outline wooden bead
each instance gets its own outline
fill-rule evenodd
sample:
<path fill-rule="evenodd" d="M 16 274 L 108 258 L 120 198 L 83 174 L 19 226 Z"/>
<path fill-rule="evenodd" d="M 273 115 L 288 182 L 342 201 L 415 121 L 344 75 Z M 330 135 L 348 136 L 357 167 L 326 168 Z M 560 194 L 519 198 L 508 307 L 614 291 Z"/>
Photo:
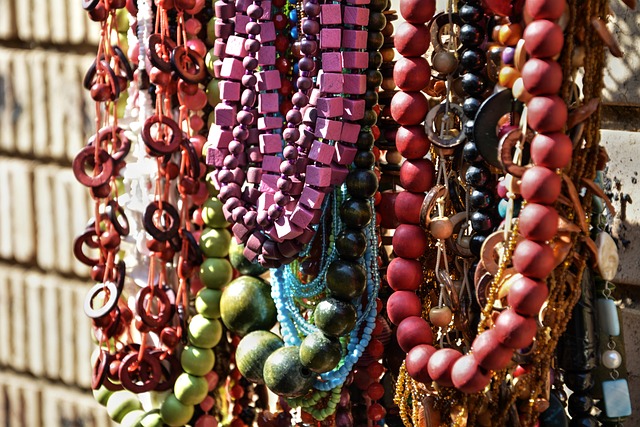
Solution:
<path fill-rule="evenodd" d="M 530 151 L 533 163 L 537 165 L 553 169 L 566 167 L 570 162 L 572 157 L 573 147 L 571 139 L 566 134 L 559 132 L 547 134 L 538 134 L 532 139 Z"/>
<path fill-rule="evenodd" d="M 428 244 L 427 238 L 424 231 L 419 226 L 408 224 L 401 224 L 395 231 L 392 241 L 395 254 L 403 258 L 414 259 L 419 258 L 427 248 Z"/>
<path fill-rule="evenodd" d="M 472 354 L 479 365 L 488 370 L 502 370 L 510 363 L 513 353 L 512 349 L 504 346 L 499 340 L 494 329 L 490 329 L 479 334 L 474 340 L 472 344 Z"/>
<path fill-rule="evenodd" d="M 421 206 L 425 196 L 423 193 L 416 193 L 408 191 L 405 191 L 398 194 L 395 201 L 395 214 L 399 222 L 413 224 L 419 224 Z"/>
<path fill-rule="evenodd" d="M 523 236 L 530 240 L 542 242 L 550 240 L 556 235 L 558 227 L 558 222 L 559 216 L 555 208 L 545 205 L 534 203 L 529 203 L 522 210 L 519 216 L 519 221 L 520 231 Z"/>
<path fill-rule="evenodd" d="M 534 95 L 548 95 L 557 94 L 560 90 L 562 84 L 563 76 L 561 67 L 556 61 L 533 58 L 526 62 L 522 70 L 522 75 L 524 86 L 528 92 Z"/>
<path fill-rule="evenodd" d="M 529 102 L 529 100 L 534 96 L 525 89 L 523 80 L 520 76 L 513 84 L 512 89 L 513 96 L 519 101 L 525 103 Z"/>
<path fill-rule="evenodd" d="M 405 125 L 416 125 L 420 123 L 424 120 L 429 109 L 429 105 L 425 96 L 420 91 L 412 92 L 407 92 L 399 91 L 393 96 L 390 107 L 392 117 L 398 124 Z"/>
<path fill-rule="evenodd" d="M 453 383 L 451 379 L 451 371 L 454 364 L 462 355 L 459 351 L 449 348 L 443 348 L 435 352 L 431 357 L 428 363 L 427 368 L 430 377 L 441 386 L 446 387 L 452 387 Z"/>
<path fill-rule="evenodd" d="M 522 275 L 536 279 L 545 279 L 551 272 L 555 265 L 555 260 L 553 251 L 549 245 L 528 240 L 522 240 L 516 247 L 512 259 L 514 268 Z"/>
<path fill-rule="evenodd" d="M 454 72 L 458 67 L 458 61 L 454 54 L 450 52 L 442 51 L 435 54 L 432 61 L 434 70 L 435 70 L 442 74 L 450 74 Z"/>
<path fill-rule="evenodd" d="M 431 323 L 435 326 L 444 328 L 451 322 L 452 318 L 452 312 L 450 308 L 446 306 L 440 307 L 434 307 L 430 309 L 429 314 L 429 319 Z"/>
<path fill-rule="evenodd" d="M 377 206 L 379 214 L 381 215 L 381 227 L 388 229 L 392 229 L 396 228 L 399 222 L 395 213 L 395 209 L 394 205 L 397 197 L 400 193 L 387 191 L 381 193 L 381 199 L 379 205 Z"/>
<path fill-rule="evenodd" d="M 429 83 L 431 75 L 431 69 L 427 60 L 423 57 L 401 57 L 395 64 L 393 70 L 393 77 L 399 89 L 406 91 L 419 91 L 425 88 Z"/>
<path fill-rule="evenodd" d="M 436 2 L 433 0 L 402 0 L 400 3 L 400 15 L 408 22 L 418 24 L 424 24 L 430 21 L 434 15 L 436 7 Z"/>
<path fill-rule="evenodd" d="M 408 191 L 419 193 L 428 191 L 432 187 L 435 174 L 435 169 L 433 163 L 427 159 L 411 159 L 404 162 L 400 170 L 400 185 Z"/>
<path fill-rule="evenodd" d="M 498 40 L 502 45 L 507 46 L 515 46 L 522 37 L 523 30 L 521 24 L 505 24 L 500 27 L 498 35 Z"/>
<path fill-rule="evenodd" d="M 557 200 L 561 190 L 561 180 L 560 176 L 550 169 L 539 166 L 535 166 L 526 170 L 523 175 L 520 185 L 520 191 L 525 200 L 532 203 L 551 204 Z"/>
<path fill-rule="evenodd" d="M 500 313 L 496 321 L 495 326 L 496 336 L 501 343 L 507 347 L 514 349 L 520 349 L 528 347 L 532 342 L 535 336 L 537 329 L 537 324 L 535 318 L 522 316 L 518 314 L 510 308 Z"/>
<path fill-rule="evenodd" d="M 392 293 L 387 302 L 387 313 L 390 321 L 396 325 L 400 324 L 405 318 L 413 316 L 420 316 L 422 311 L 422 304 L 419 297 L 413 291 L 397 291 Z"/>
<path fill-rule="evenodd" d="M 408 317 L 399 324 L 396 333 L 398 343 L 404 352 L 408 352 L 415 347 L 422 344 L 427 344 L 431 345 L 433 342 L 433 335 L 429 324 L 422 317 Z"/>
<path fill-rule="evenodd" d="M 566 5 L 566 0 L 527 0 L 525 3 L 525 12 L 535 20 L 547 19 L 548 20 L 557 20 L 563 15 Z"/>
<path fill-rule="evenodd" d="M 426 133 L 424 126 L 402 126 L 398 128 L 395 138 L 396 146 L 401 155 L 408 159 L 418 159 L 424 157 L 428 152 L 431 144 Z"/>
<path fill-rule="evenodd" d="M 406 57 L 417 57 L 423 55 L 428 49 L 430 45 L 430 33 L 428 27 L 423 24 L 413 24 L 409 22 L 405 22 L 398 26 L 394 39 L 394 45 L 399 54 Z"/>
<path fill-rule="evenodd" d="M 512 88 L 516 80 L 520 77 L 520 73 L 514 68 L 509 66 L 501 67 L 498 78 L 498 83 L 502 86 L 508 88 Z"/>
<path fill-rule="evenodd" d="M 558 96 L 552 95 L 550 96 L 534 96 L 528 103 L 528 121 L 530 127 L 540 133 L 548 133 L 560 131 L 564 128 L 568 117 L 567 107 L 563 100 Z"/>
<path fill-rule="evenodd" d="M 447 239 L 452 235 L 453 231 L 453 224 L 448 217 L 437 217 L 430 220 L 429 226 L 429 230 L 432 236 L 437 239 Z"/>
<path fill-rule="evenodd" d="M 416 291 L 422 283 L 423 279 L 422 274 L 422 266 L 420 262 L 414 259 L 410 259 L 399 257 L 395 257 L 389 264 L 387 268 L 387 281 L 392 289 L 396 291 L 403 290 L 412 291 Z"/>
<path fill-rule="evenodd" d="M 523 36 L 525 43 L 525 49 L 530 56 L 536 58 L 551 58 L 561 53 L 564 41 L 563 33 L 560 26 L 548 20 L 536 20 L 529 24 L 525 29 Z"/>
<path fill-rule="evenodd" d="M 476 393 L 484 389 L 489 383 L 491 379 L 491 373 L 480 366 L 472 355 L 468 354 L 458 359 L 454 364 L 451 371 L 451 377 L 453 384 L 456 388 L 464 393 Z"/>
<path fill-rule="evenodd" d="M 512 282 L 507 299 L 509 305 L 520 315 L 532 317 L 537 316 L 542 306 L 546 300 L 549 294 L 549 290 L 546 282 L 532 279 L 524 276 L 520 276 Z"/>
<path fill-rule="evenodd" d="M 419 382 L 426 384 L 430 384 L 432 380 L 428 372 L 428 364 L 431 358 L 437 351 L 432 345 L 423 344 L 414 347 L 407 353 L 405 365 L 408 373 L 410 377 Z"/>

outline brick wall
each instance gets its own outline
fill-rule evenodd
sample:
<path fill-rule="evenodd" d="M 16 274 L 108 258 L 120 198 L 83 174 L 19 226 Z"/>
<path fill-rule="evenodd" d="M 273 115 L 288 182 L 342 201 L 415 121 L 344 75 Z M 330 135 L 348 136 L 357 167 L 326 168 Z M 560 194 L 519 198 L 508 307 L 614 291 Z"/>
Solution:
<path fill-rule="evenodd" d="M 59 426 L 101 427 L 110 425 L 106 412 L 94 402 L 88 390 L 92 344 L 89 323 L 82 312 L 82 301 L 90 284 L 86 279 L 86 269 L 73 258 L 71 248 L 73 237 L 82 230 L 90 213 L 86 189 L 76 183 L 69 167 L 74 154 L 83 146 L 92 126 L 92 103 L 80 82 L 91 60 L 98 34 L 96 25 L 88 21 L 78 1 L 0 0 L 0 208 L 0 344 L 0 425 L 12 427 Z M 627 350 L 627 362 L 636 414 L 626 425 L 640 425 L 640 358 L 630 356 L 640 354 L 640 337 L 637 326 L 640 322 L 640 187 L 638 183 L 640 168 L 640 121 L 640 54 L 634 45 L 640 17 L 625 10 L 621 2 L 613 3 L 614 26 L 626 55 L 624 59 L 609 61 L 606 83 L 603 141 L 612 159 L 607 175 L 614 183 L 612 190 L 618 214 L 614 221 L 613 233 L 620 243 L 621 266 L 616 281 L 623 292 L 623 317 Z"/>
<path fill-rule="evenodd" d="M 84 144 L 93 124 L 92 114 L 93 104 L 81 84 L 86 69 L 90 63 L 99 32 L 76 1 L 0 0 L 0 207 L 0 362 L 0 425 L 13 427 L 62 426 L 106 427 L 112 424 L 104 409 L 95 402 L 89 390 L 93 344 L 89 322 L 81 310 L 88 285 L 86 268 L 73 258 L 71 247 L 74 236 L 83 229 L 90 213 L 87 190 L 76 183 L 69 166 L 75 154 Z"/>

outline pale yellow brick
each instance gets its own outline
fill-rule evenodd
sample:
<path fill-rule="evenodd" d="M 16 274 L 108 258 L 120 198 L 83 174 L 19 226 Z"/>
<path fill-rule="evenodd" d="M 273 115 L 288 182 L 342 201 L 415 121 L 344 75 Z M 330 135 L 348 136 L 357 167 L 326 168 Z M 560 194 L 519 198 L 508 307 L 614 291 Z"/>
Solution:
<path fill-rule="evenodd" d="M 49 148 L 49 130 L 51 126 L 47 112 L 49 106 L 46 87 L 50 79 L 46 72 L 45 62 L 51 54 L 43 50 L 33 50 L 30 56 L 29 77 L 32 87 L 32 96 L 31 103 L 32 107 L 33 131 L 32 151 L 34 155 L 41 157 L 50 157 Z"/>
<path fill-rule="evenodd" d="M 0 38 L 7 39 L 11 39 L 15 37 L 15 33 L 16 29 L 15 27 L 14 8 L 14 0 L 0 0 Z"/>
<path fill-rule="evenodd" d="M 27 304 L 26 304 L 28 323 L 27 323 L 28 359 L 28 371 L 39 377 L 45 374 L 44 365 L 44 339 L 43 328 L 47 319 L 43 318 L 43 285 L 44 277 L 40 274 L 32 273 L 26 275 L 25 282 L 25 289 Z"/>
<path fill-rule="evenodd" d="M 16 16 L 16 20 L 17 34 L 20 39 L 24 41 L 33 40 L 33 24 L 32 20 L 33 6 L 33 0 L 14 1 Z"/>
<path fill-rule="evenodd" d="M 26 263 L 32 262 L 35 254 L 35 248 L 36 240 L 33 213 L 34 213 L 33 204 L 34 193 L 32 185 L 32 163 L 20 160 L 7 160 L 9 171 L 10 169 L 11 203 L 8 210 L 11 215 L 13 256 L 17 261 Z"/>
<path fill-rule="evenodd" d="M 15 116 L 19 108 L 18 102 L 16 96 L 15 77 L 12 72 L 12 65 L 13 59 L 12 50 L 4 49 L 0 49 L 0 130 L 0 148 L 6 152 L 11 152 L 14 148 Z"/>
<path fill-rule="evenodd" d="M 28 320 L 27 315 L 27 302 L 24 291 L 25 289 L 24 282 L 23 271 L 12 269 L 9 276 L 9 280 L 11 292 L 11 305 L 10 309 L 11 317 L 11 341 L 12 345 L 11 364 L 12 368 L 19 371 L 25 371 L 27 366 L 28 349 L 26 336 L 27 330 L 26 324 Z"/>
<path fill-rule="evenodd" d="M 8 274 L 8 270 L 3 268 L 4 269 L 0 269 L 0 342 L 5 344 L 0 346 L 0 362 L 3 366 L 7 366 L 11 361 L 11 326 L 12 322 L 11 311 L 11 288 L 9 284 Z M 5 425 L 4 423 L 0 422 L 0 425 Z"/>
<path fill-rule="evenodd" d="M 43 316 L 47 321 L 44 326 L 44 338 L 43 345 L 47 350 L 44 354 L 45 358 L 44 365 L 47 377 L 54 379 L 58 379 L 60 369 L 63 362 L 61 355 L 61 347 L 66 344 L 61 341 L 60 328 L 60 315 L 63 308 L 59 306 L 59 290 L 52 284 L 53 280 L 48 280 L 50 286 L 46 286 L 44 289 L 43 308 Z"/>
<path fill-rule="evenodd" d="M 41 165 L 34 170 L 34 185 L 37 189 L 37 197 L 35 198 L 36 222 L 36 227 L 38 239 L 38 244 L 36 250 L 36 256 L 37 264 L 42 268 L 46 270 L 53 270 L 55 266 L 55 255 L 56 251 L 55 232 L 52 209 L 55 205 L 52 193 L 52 177 L 57 167 L 46 165 Z"/>

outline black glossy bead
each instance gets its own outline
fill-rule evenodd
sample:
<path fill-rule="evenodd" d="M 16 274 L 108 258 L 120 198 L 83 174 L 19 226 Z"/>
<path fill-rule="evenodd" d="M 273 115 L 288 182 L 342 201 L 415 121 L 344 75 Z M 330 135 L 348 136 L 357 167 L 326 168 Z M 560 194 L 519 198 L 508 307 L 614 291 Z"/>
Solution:
<path fill-rule="evenodd" d="M 339 233 L 335 241 L 336 248 L 340 257 L 349 260 L 356 260 L 364 255 L 367 247 L 367 240 L 364 231 L 348 228 Z"/>
<path fill-rule="evenodd" d="M 474 136 L 474 128 L 475 122 L 472 120 L 467 120 L 463 125 L 463 131 L 467 137 L 468 138 L 473 138 Z"/>
<path fill-rule="evenodd" d="M 337 299 L 345 301 L 349 301 L 362 295 L 366 287 L 366 274 L 364 268 L 359 264 L 354 262 L 342 260 L 335 260 L 329 266 L 325 277 L 327 286 L 332 296 Z"/>
<path fill-rule="evenodd" d="M 358 137 L 356 144 L 357 149 L 361 151 L 369 151 L 373 147 L 375 142 L 375 138 L 371 130 L 361 130 Z"/>
<path fill-rule="evenodd" d="M 568 408 L 569 414 L 573 417 L 581 416 L 590 413 L 591 410 L 594 404 L 593 399 L 589 395 L 580 393 L 573 393 L 569 398 L 568 404 Z"/>
<path fill-rule="evenodd" d="M 372 126 L 376 124 L 377 120 L 377 115 L 375 111 L 371 110 L 365 110 L 364 117 L 364 118 L 360 120 L 360 124 L 363 126 Z"/>
<path fill-rule="evenodd" d="M 479 232 L 488 232 L 494 229 L 494 225 L 491 216 L 481 211 L 473 212 L 470 219 L 471 225 L 473 230 Z"/>
<path fill-rule="evenodd" d="M 369 109 L 373 108 L 377 103 L 378 105 L 379 97 L 378 93 L 377 91 L 372 89 L 368 89 L 363 96 L 365 103 L 366 108 Z"/>
<path fill-rule="evenodd" d="M 487 182 L 489 178 L 489 171 L 485 167 L 480 164 L 469 166 L 465 174 L 465 179 L 468 184 L 474 187 L 479 187 L 484 186 Z"/>
<path fill-rule="evenodd" d="M 367 88 L 372 89 L 376 88 L 376 87 L 380 86 L 383 80 L 383 77 L 380 71 L 376 69 L 367 69 L 366 74 Z"/>
<path fill-rule="evenodd" d="M 379 49 L 383 46 L 384 42 L 384 37 L 380 31 L 375 31 L 371 32 L 368 32 L 367 45 L 367 49 L 374 50 Z"/>
<path fill-rule="evenodd" d="M 459 9 L 459 15 L 463 22 L 467 23 L 471 23 L 479 21 L 483 17 L 484 13 L 484 9 L 481 7 L 476 5 L 466 4 Z"/>
<path fill-rule="evenodd" d="M 382 65 L 383 61 L 383 57 L 381 53 L 379 51 L 375 50 L 376 51 L 370 51 L 369 54 L 369 67 L 378 68 Z"/>
<path fill-rule="evenodd" d="M 460 40 L 464 46 L 478 46 L 483 43 L 485 37 L 485 33 L 484 29 L 478 26 L 470 24 L 464 24 L 460 30 Z"/>
<path fill-rule="evenodd" d="M 475 97 L 480 97 L 486 89 L 486 84 L 483 77 L 472 73 L 468 73 L 462 76 L 461 84 L 464 91 L 469 95 Z"/>
<path fill-rule="evenodd" d="M 358 168 L 364 169 L 368 169 L 372 167 L 375 163 L 375 155 L 370 151 L 358 151 L 354 159 L 354 165 Z"/>
<path fill-rule="evenodd" d="M 482 101 L 476 98 L 469 97 L 464 100 L 463 107 L 463 111 L 465 115 L 468 119 L 474 119 L 476 115 L 478 110 L 482 103 Z"/>
<path fill-rule="evenodd" d="M 460 62 L 463 68 L 467 71 L 477 73 L 485 67 L 486 63 L 486 56 L 483 50 L 479 49 L 468 49 L 462 53 L 461 57 Z"/>
<path fill-rule="evenodd" d="M 370 5 L 369 7 L 371 11 L 378 12 L 383 12 L 387 5 L 387 0 L 371 0 Z"/>
<path fill-rule="evenodd" d="M 382 31 L 386 25 L 387 20 L 384 14 L 379 12 L 371 12 L 369 16 L 368 31 Z"/>
<path fill-rule="evenodd" d="M 342 203 L 340 210 L 340 215 L 344 223 L 347 227 L 358 228 L 362 228 L 368 225 L 372 219 L 371 207 L 369 201 L 365 199 L 350 198 Z"/>
<path fill-rule="evenodd" d="M 355 198 L 366 199 L 371 197 L 376 193 L 378 186 L 378 180 L 376 175 L 372 170 L 360 169 L 354 169 L 347 175 L 346 182 L 346 186 L 350 196 Z"/>
<path fill-rule="evenodd" d="M 471 237 L 469 245 L 470 245 L 470 249 L 474 256 L 479 257 L 481 252 L 482 245 L 484 242 L 486 238 L 487 237 L 481 234 L 477 233 Z"/>
<path fill-rule="evenodd" d="M 567 371 L 565 374 L 565 383 L 568 388 L 575 392 L 584 392 L 588 391 L 592 389 L 594 385 L 594 377 L 590 371 L 582 372 L 574 372 Z"/>
<path fill-rule="evenodd" d="M 471 194 L 469 198 L 470 207 L 477 210 L 489 207 L 493 202 L 493 196 L 490 192 L 477 189 L 474 189 Z"/>
<path fill-rule="evenodd" d="M 597 427 L 600 425 L 597 419 L 591 415 L 581 416 L 583 417 L 572 418 L 569 422 L 569 427 Z M 615 425 L 620 425 L 616 423 Z M 605 425 L 607 424 L 602 424 Z"/>

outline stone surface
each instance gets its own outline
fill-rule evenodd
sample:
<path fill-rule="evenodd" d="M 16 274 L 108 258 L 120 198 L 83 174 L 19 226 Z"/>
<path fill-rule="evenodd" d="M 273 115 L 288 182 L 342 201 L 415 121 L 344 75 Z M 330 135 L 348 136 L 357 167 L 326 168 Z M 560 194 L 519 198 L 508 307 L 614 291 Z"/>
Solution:
<path fill-rule="evenodd" d="M 637 71 L 640 67 L 640 52 L 637 48 L 637 35 L 640 31 L 640 15 L 635 11 L 628 9 L 623 2 L 616 2 L 609 3 L 613 14 L 608 25 L 609 29 L 617 39 L 624 54 L 624 58 L 615 58 L 611 55 L 607 55 L 607 68 L 605 74 L 605 83 L 604 98 L 606 103 L 624 105 L 637 105 L 640 99 L 640 77 Z"/>

